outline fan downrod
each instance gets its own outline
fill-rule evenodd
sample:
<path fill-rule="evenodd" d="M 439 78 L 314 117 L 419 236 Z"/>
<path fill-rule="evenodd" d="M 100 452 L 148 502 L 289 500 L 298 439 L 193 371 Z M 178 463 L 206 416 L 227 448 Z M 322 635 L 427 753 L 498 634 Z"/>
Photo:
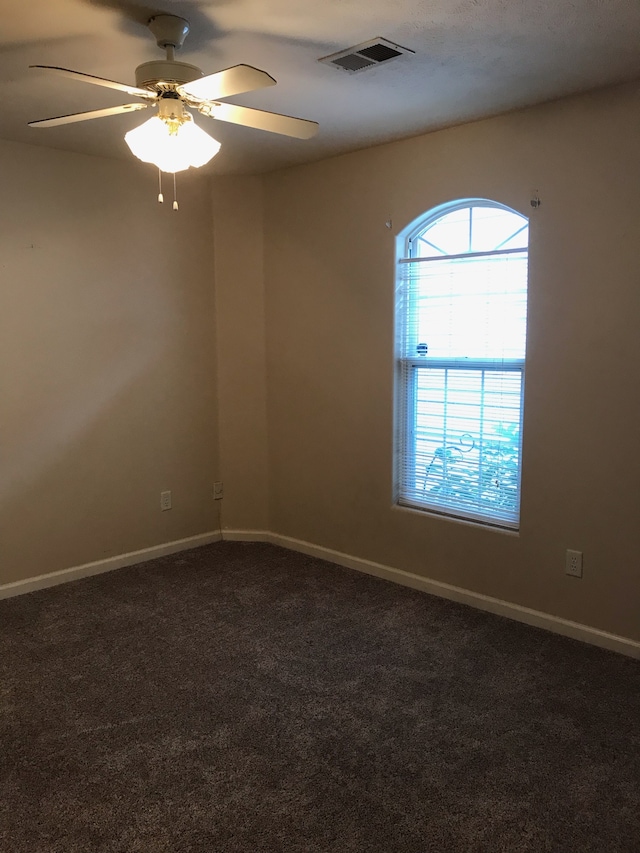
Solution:
<path fill-rule="evenodd" d="M 148 27 L 156 39 L 158 46 L 166 50 L 166 59 L 146 62 L 136 68 L 136 85 L 140 88 L 144 88 L 161 92 L 175 89 L 175 86 L 190 82 L 203 76 L 202 71 L 197 67 L 190 64 L 176 61 L 174 57 L 175 51 L 181 47 L 190 29 L 189 22 L 184 18 L 167 14 L 160 14 L 151 18 L 148 22 Z"/>

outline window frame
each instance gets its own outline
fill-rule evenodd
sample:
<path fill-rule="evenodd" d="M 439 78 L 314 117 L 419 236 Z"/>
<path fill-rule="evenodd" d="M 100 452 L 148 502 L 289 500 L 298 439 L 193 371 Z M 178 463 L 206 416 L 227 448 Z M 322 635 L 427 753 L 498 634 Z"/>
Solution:
<path fill-rule="evenodd" d="M 417 355 L 412 357 L 404 354 L 406 330 L 411 317 L 410 311 L 404 304 L 400 305 L 399 293 L 404 283 L 400 273 L 403 264 L 415 262 L 418 256 L 412 250 L 414 242 L 444 217 L 459 210 L 482 207 L 501 210 L 517 216 L 523 221 L 522 231 L 529 227 L 530 221 L 523 213 L 499 202 L 488 199 L 466 198 L 442 204 L 425 212 L 399 233 L 395 242 L 395 297 L 394 338 L 395 360 L 394 383 L 394 484 L 393 501 L 396 506 L 447 519 L 478 524 L 500 530 L 519 531 L 520 521 L 526 356 L 526 317 L 525 322 L 525 350 L 521 358 L 464 358 L 464 366 L 459 357 L 434 358 Z M 477 512 L 459 506 L 443 508 L 433 501 L 410 498 L 403 494 L 403 472 L 410 467 L 417 469 L 417 464 L 410 461 L 411 454 L 415 457 L 417 439 L 409 434 L 416 419 L 415 412 L 418 402 L 416 387 L 420 371 L 430 369 L 461 370 L 484 370 L 502 373 L 517 371 L 520 375 L 520 386 L 518 432 L 517 498 L 514 519 L 492 517 L 489 513 Z M 529 235 L 524 247 L 445 255 L 436 255 L 423 261 L 429 263 L 439 258 L 451 260 L 476 257 L 504 256 L 513 253 L 526 253 L 527 275 L 525 289 L 525 306 L 528 300 Z M 469 250 L 472 244 L 473 215 L 470 215 Z M 508 244 L 520 231 L 516 231 L 502 242 Z"/>

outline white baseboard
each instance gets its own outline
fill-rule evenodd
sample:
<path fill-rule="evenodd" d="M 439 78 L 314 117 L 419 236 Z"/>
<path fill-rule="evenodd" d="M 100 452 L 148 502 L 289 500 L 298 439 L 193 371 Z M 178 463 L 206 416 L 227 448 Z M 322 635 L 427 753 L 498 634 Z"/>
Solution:
<path fill-rule="evenodd" d="M 623 654 L 640 660 L 640 642 L 542 612 L 411 573 L 289 537 L 262 531 L 222 531 L 223 539 L 242 541 L 264 541 L 328 561 L 341 566 L 359 571 L 444 598 L 461 603 L 523 623 Z"/>
<path fill-rule="evenodd" d="M 47 574 L 34 577 L 0 586 L 0 599 L 3 599 L 68 582 L 151 560 L 163 556 L 220 541 L 222 537 L 220 531 L 213 531 L 139 550 Z"/>
<path fill-rule="evenodd" d="M 640 660 L 640 642 L 555 616 L 408 572 L 297 539 L 261 530 L 221 530 L 198 535 L 48 574 L 0 586 L 0 599 L 6 598 L 154 559 L 158 557 L 223 540 L 254 542 L 266 542 L 328 561 L 332 563 L 486 611 L 635 658 Z"/>
<path fill-rule="evenodd" d="M 234 541 L 259 542 L 267 542 L 275 544 L 275 539 L 274 534 L 264 530 L 248 530 L 222 529 L 221 534 L 223 540 Z"/>

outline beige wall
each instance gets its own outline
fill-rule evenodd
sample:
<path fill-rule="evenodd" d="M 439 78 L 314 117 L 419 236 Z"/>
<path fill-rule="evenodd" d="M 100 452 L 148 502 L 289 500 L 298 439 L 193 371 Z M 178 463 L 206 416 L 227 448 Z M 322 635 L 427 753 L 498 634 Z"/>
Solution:
<path fill-rule="evenodd" d="M 221 522 L 223 530 L 268 530 L 267 440 L 263 247 L 263 200 L 261 179 L 255 177 L 217 178 L 212 186 L 217 317 L 220 477 L 224 485 L 224 497 L 221 503 Z"/>
<path fill-rule="evenodd" d="M 271 530 L 277 532 L 640 640 L 639 488 L 640 256 L 637 243 L 640 230 L 640 116 L 637 87 L 625 87 L 556 103 L 270 175 L 265 179 L 265 261 Z M 531 217 L 529 334 L 524 436 L 522 522 L 519 536 L 392 507 L 393 256 L 395 234 L 430 207 L 461 197 L 490 197 Z M 577 580 L 564 575 L 564 549 L 584 551 L 584 579 Z M 537 211 L 529 206 L 535 189 L 543 202 Z"/>
<path fill-rule="evenodd" d="M 179 179 L 180 213 L 156 203 L 156 176 L 151 168 L 1 141 L 0 156 L 0 584 L 217 529 L 217 507 L 212 500 L 212 483 L 217 477 L 216 392 L 210 195 L 205 182 Z M 164 488 L 173 492 L 173 510 L 160 513 L 158 496 Z"/>

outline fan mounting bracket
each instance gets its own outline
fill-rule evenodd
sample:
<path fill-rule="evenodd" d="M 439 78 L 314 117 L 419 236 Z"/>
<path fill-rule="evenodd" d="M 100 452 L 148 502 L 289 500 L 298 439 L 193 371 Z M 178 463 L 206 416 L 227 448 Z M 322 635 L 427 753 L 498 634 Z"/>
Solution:
<path fill-rule="evenodd" d="M 166 14 L 160 14 L 151 18 L 148 22 L 147 26 L 155 37 L 159 47 L 163 48 L 172 47 L 177 49 L 181 47 L 190 29 L 189 22 L 185 19 L 177 16 Z"/>

